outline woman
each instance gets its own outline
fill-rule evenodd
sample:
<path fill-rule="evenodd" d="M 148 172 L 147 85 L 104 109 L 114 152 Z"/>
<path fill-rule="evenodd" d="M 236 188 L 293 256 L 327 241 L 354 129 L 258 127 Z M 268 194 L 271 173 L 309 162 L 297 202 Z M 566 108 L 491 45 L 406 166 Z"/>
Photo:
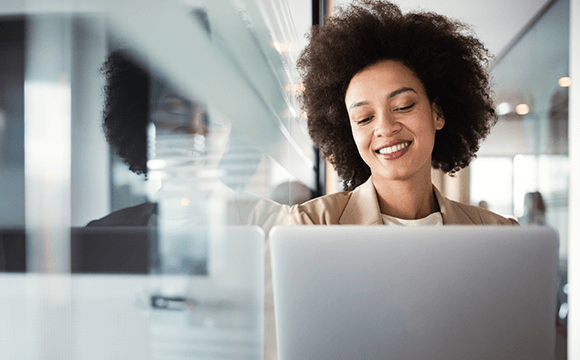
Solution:
<path fill-rule="evenodd" d="M 535 225 L 546 226 L 546 213 L 547 209 L 541 193 L 536 191 L 537 192 L 529 192 L 525 194 L 524 201 L 524 214 L 520 219 L 519 217 L 519 222 L 524 225 Z"/>
<path fill-rule="evenodd" d="M 518 224 L 516 222 L 480 208 L 458 203 L 445 198 L 431 183 L 431 167 L 453 173 L 467 166 L 497 119 L 491 98 L 486 67 L 489 57 L 484 45 L 470 34 L 466 25 L 433 13 L 402 13 L 396 5 L 385 1 L 360 0 L 341 10 L 323 27 L 314 27 L 310 34 L 310 41 L 298 60 L 298 67 L 303 77 L 305 90 L 300 98 L 307 114 L 310 136 L 339 174 L 347 191 L 322 197 L 292 208 L 290 220 L 292 224 L 403 224 L 408 225 L 431 224 Z"/>

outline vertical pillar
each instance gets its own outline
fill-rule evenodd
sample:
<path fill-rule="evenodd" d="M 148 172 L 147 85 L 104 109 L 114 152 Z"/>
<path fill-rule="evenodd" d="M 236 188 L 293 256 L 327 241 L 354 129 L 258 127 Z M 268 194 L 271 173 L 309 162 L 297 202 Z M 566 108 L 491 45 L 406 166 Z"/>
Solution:
<path fill-rule="evenodd" d="M 569 151 L 570 173 L 569 208 L 568 264 L 569 280 L 569 301 L 570 309 L 568 325 L 568 359 L 580 359 L 580 229 L 580 190 L 578 186 L 580 182 L 580 0 L 570 0 L 570 30 L 569 75 L 572 81 L 569 92 Z"/>
<path fill-rule="evenodd" d="M 71 39 L 70 18 L 58 16 L 34 16 L 28 21 L 26 45 L 25 90 L 25 221 L 27 233 L 27 270 L 34 272 L 65 273 L 70 271 L 70 235 L 71 213 L 70 207 L 71 151 L 71 91 L 70 87 L 71 49 Z"/>
<path fill-rule="evenodd" d="M 26 315 L 22 322 L 26 328 L 25 341 L 30 359 L 65 360 L 74 358 L 74 334 L 72 326 L 70 259 L 71 190 L 71 89 L 70 85 L 71 61 L 71 17 L 66 15 L 40 15 L 27 17 L 24 99 L 25 119 L 24 139 L 25 155 L 25 222 L 27 237 L 27 273 L 26 278 L 27 294 Z"/>
<path fill-rule="evenodd" d="M 104 78 L 98 71 L 105 60 L 107 49 L 105 19 L 95 15 L 83 17 L 75 17 L 72 22 L 71 105 L 71 208 L 71 226 L 82 227 L 92 220 L 105 216 L 110 212 L 109 171 L 109 149 L 104 137 L 102 127 L 102 94 L 104 83 Z"/>

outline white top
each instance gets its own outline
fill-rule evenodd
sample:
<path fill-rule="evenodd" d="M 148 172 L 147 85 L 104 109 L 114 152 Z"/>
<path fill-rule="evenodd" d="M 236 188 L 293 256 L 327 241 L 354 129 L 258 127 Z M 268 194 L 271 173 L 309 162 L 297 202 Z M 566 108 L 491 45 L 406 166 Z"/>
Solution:
<path fill-rule="evenodd" d="M 440 212 L 436 212 L 431 214 L 426 217 L 419 219 L 410 219 L 412 220 L 402 219 L 383 214 L 381 214 L 383 221 L 383 225 L 414 226 L 433 225 L 438 226 L 443 225 L 443 220 L 442 216 Z"/>

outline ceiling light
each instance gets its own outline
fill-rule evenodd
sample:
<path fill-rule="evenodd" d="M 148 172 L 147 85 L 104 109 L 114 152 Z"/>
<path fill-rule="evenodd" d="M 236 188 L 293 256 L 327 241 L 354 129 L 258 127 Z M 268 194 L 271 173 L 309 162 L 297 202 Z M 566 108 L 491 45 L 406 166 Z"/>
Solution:
<path fill-rule="evenodd" d="M 562 87 L 569 87 L 571 85 L 571 81 L 570 77 L 561 77 L 558 81 L 559 86 Z"/>
<path fill-rule="evenodd" d="M 167 176 L 166 172 L 156 170 L 154 171 L 148 171 L 147 178 L 148 176 L 148 180 L 161 180 L 167 177 Z"/>
<path fill-rule="evenodd" d="M 502 116 L 509 113 L 512 109 L 510 104 L 506 102 L 503 102 L 498 105 L 496 110 L 498 115 L 501 116 Z"/>
<path fill-rule="evenodd" d="M 279 43 L 278 42 L 274 42 L 274 44 L 273 44 L 276 50 L 280 53 L 282 52 L 282 50 Z"/>
<path fill-rule="evenodd" d="M 516 106 L 516 113 L 520 115 L 524 115 L 528 114 L 530 110 L 528 105 L 524 104 L 520 104 Z"/>
<path fill-rule="evenodd" d="M 274 42 L 274 46 L 279 53 L 286 52 L 288 52 L 288 47 L 285 43 L 281 42 Z"/>
<path fill-rule="evenodd" d="M 148 169 L 153 170 L 158 170 L 162 169 L 166 167 L 166 163 L 164 160 L 158 159 L 151 159 L 153 160 L 148 160 L 147 163 Z"/>

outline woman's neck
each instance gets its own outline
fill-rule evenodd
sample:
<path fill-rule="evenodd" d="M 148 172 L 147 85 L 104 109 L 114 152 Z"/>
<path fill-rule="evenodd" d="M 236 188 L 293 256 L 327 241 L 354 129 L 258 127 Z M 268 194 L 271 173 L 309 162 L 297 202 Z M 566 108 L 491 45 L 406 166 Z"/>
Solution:
<path fill-rule="evenodd" d="M 376 190 L 377 196 L 379 202 L 381 213 L 403 219 L 420 219 L 425 217 L 432 213 L 439 211 L 439 207 L 433 191 L 430 174 L 420 179 L 416 179 L 400 181 L 382 181 L 373 179 L 373 184 Z"/>

